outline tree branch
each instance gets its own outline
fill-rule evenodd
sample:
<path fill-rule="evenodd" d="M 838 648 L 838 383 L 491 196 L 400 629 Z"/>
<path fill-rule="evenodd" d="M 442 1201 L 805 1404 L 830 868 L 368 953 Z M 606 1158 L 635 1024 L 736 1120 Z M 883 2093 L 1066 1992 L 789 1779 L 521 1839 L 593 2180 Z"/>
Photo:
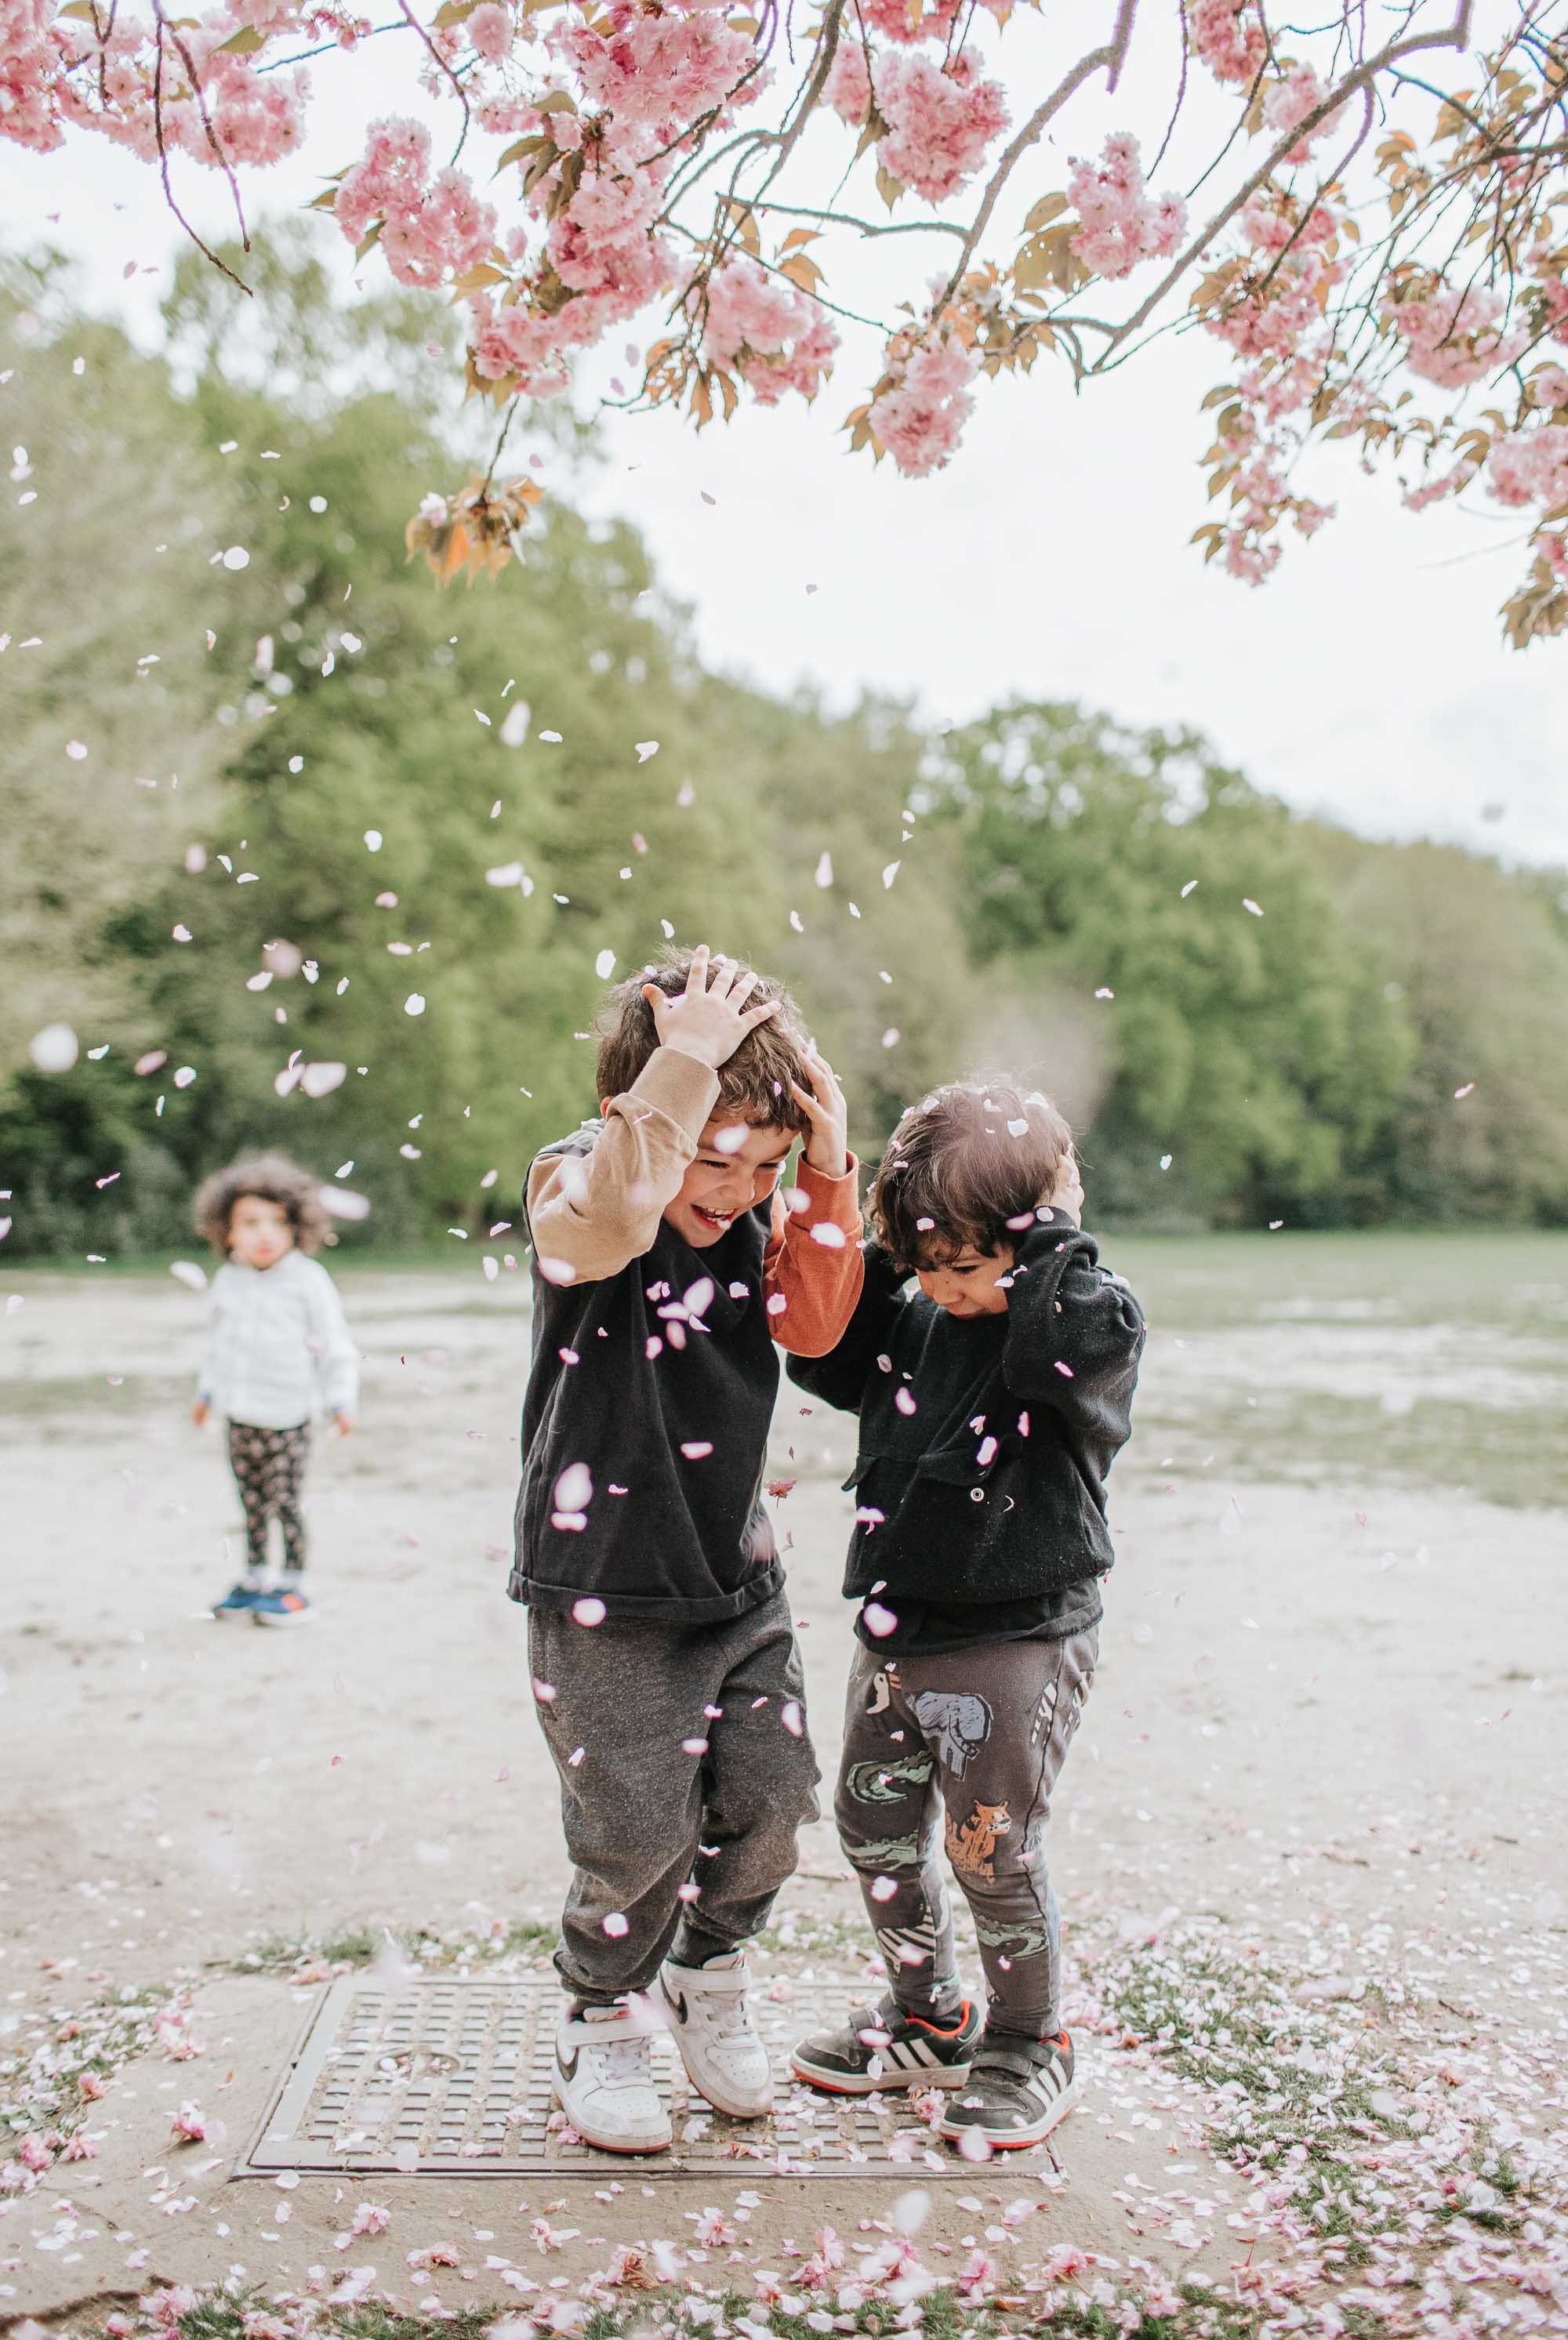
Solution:
<path fill-rule="evenodd" d="M 829 209 L 775 203 L 763 198 L 736 200 L 749 201 L 749 207 L 757 211 L 819 220 L 851 228 L 867 237 L 936 233 L 962 238 L 965 231 L 955 223 L 936 220 L 877 223 Z"/>
<path fill-rule="evenodd" d="M 1116 346 L 1138 330 L 1186 272 L 1312 128 L 1339 109 L 1356 90 L 1370 85 L 1401 56 L 1439 47 L 1462 47 L 1469 36 L 1473 0 L 1461 0 L 1453 22 L 1444 31 L 1403 36 L 1358 66 L 1327 94 L 1319 105 L 1279 138 L 1262 164 L 1186 246 L 1143 302 L 1116 330 L 1091 372 L 1097 372 Z"/>
<path fill-rule="evenodd" d="M 153 100 L 154 134 L 162 185 L 168 208 L 196 247 L 222 273 L 250 298 L 253 290 L 208 246 L 185 216 L 173 194 L 168 155 L 163 124 L 163 84 L 164 19 L 160 0 L 154 0 L 154 38 L 155 43 Z"/>
<path fill-rule="evenodd" d="M 1083 83 L 1103 65 L 1108 69 L 1113 88 L 1136 15 L 1137 0 L 1121 0 L 1113 41 L 1084 55 L 1037 108 L 1007 146 L 990 179 L 975 218 L 963 238 L 963 250 L 948 283 L 932 306 L 932 316 L 938 316 L 949 302 L 984 233 L 998 198 L 1018 160 L 1038 139 L 1047 125 Z"/>
<path fill-rule="evenodd" d="M 429 34 L 414 15 L 409 0 L 399 0 L 401 12 L 408 25 L 414 30 L 435 64 L 450 82 L 462 111 L 463 126 L 452 158 L 453 165 L 461 154 L 471 126 L 471 108 L 460 77 L 436 47 Z"/>

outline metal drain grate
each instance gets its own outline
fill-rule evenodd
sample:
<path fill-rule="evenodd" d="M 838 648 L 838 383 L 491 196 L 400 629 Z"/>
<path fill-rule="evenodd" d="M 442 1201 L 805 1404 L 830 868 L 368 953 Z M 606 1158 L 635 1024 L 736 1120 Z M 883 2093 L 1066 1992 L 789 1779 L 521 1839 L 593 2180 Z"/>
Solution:
<path fill-rule="evenodd" d="M 347 1976 L 328 1986 L 234 2176 L 273 2175 L 283 2170 L 426 2175 L 593 2176 L 627 2165 L 551 2128 L 553 2035 L 562 2000 L 555 1979 L 418 1979 L 391 1990 L 369 1978 Z M 670 2153 L 638 2160 L 640 2176 L 737 2175 L 751 2170 L 809 2179 L 913 2169 L 929 2177 L 973 2177 L 974 2171 L 933 2138 L 903 2093 L 878 2099 L 830 2097 L 783 2079 L 789 2048 L 802 2034 L 839 2021 L 866 1994 L 849 1986 L 797 1984 L 788 2003 L 754 1997 L 754 2018 L 768 2042 L 780 2082 L 777 2110 L 766 2122 L 731 2122 L 692 2092 L 669 2036 L 652 2038 L 654 2077 L 670 2106 L 676 2142 Z"/>

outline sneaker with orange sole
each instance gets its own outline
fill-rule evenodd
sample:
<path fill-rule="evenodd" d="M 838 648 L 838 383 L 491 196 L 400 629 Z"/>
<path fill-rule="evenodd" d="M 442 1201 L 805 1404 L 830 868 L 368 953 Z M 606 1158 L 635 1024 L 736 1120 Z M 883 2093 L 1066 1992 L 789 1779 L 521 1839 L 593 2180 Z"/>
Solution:
<path fill-rule="evenodd" d="M 815 2087 L 832 2093 L 862 2094 L 899 2089 L 955 2088 L 964 2086 L 983 2027 L 979 2014 L 968 2000 L 947 2027 L 904 2013 L 888 1996 L 878 2005 L 852 2008 L 844 2028 L 809 2038 L 793 2051 L 790 2067 L 797 2077 Z"/>
<path fill-rule="evenodd" d="M 290 1588 L 276 1588 L 255 1594 L 252 1611 L 254 1621 L 260 1626 L 273 1628 L 298 1626 L 311 1621 L 313 1611 L 309 1600 L 302 1591 Z"/>
<path fill-rule="evenodd" d="M 961 2090 L 945 2110 L 938 2132 L 967 2158 L 986 2159 L 992 2153 L 1040 2144 L 1081 2099 L 1082 2081 L 1069 2036 L 1065 2030 L 1038 2041 L 987 2031 L 977 2048 Z"/>

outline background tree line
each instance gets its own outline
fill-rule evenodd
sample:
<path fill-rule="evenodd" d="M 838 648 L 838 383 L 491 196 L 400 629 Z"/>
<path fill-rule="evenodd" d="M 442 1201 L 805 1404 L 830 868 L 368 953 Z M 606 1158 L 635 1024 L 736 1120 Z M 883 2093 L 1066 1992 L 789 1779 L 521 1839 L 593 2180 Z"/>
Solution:
<path fill-rule="evenodd" d="M 158 357 L 67 306 L 48 263 L 12 264 L 0 283 L 0 348 L 17 488 L 0 521 L 5 723 L 0 736 L 0 1177 L 12 1254 L 120 1253 L 184 1244 L 195 1179 L 243 1145 L 281 1143 L 370 1197 L 372 1216 L 344 1240 L 408 1243 L 507 1217 L 531 1150 L 594 1108 L 590 1025 L 607 953 L 621 975 L 674 937 L 742 950 L 791 980 L 850 1091 L 857 1143 L 870 1154 L 906 1099 L 956 1070 L 1015 1068 L 1048 1086 L 1077 1124 L 1099 1215 L 1150 1225 L 1568 1220 L 1568 873 L 1517 873 L 1450 847 L 1377 844 L 1291 814 L 1186 734 L 1136 731 L 1077 705 L 1015 703 L 936 738 L 906 708 L 868 698 L 847 715 L 704 672 L 632 530 L 589 523 L 571 503 L 571 471 L 593 451 L 562 438 L 526 560 L 494 589 L 440 597 L 401 549 L 410 491 L 446 475 L 464 422 L 448 408 L 441 316 L 413 299 L 335 308 L 305 250 L 279 238 L 252 305 L 199 263 L 178 271 Z M 56 1020 L 78 1032 L 83 1054 L 67 1073 L 35 1068 L 29 1039 Z M 291 1063 L 347 1066 L 330 1095 L 289 1083 Z"/>

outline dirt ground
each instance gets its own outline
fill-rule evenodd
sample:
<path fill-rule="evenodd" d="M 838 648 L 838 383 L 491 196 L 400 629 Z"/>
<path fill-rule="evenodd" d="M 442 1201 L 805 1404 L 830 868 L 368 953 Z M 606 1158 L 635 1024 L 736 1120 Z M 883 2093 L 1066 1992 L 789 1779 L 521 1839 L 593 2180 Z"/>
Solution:
<path fill-rule="evenodd" d="M 238 1511 L 216 1442 L 184 1419 L 203 1304 L 173 1279 L 10 1274 L 0 1335 L 5 1433 L 0 2060 L 117 1989 L 187 1990 L 205 2055 L 186 2064 L 149 2042 L 93 2102 L 94 2159 L 54 2163 L 0 2204 L 0 2312 L 45 2312 L 114 2287 L 246 2275 L 271 2286 L 372 2260 L 410 2296 L 493 2296 L 513 2266 L 536 2285 L 600 2266 L 614 2245 L 670 2236 L 684 2252 L 705 2199 L 618 2170 L 552 2209 L 536 2185 L 462 2179 L 226 2181 L 315 1991 L 274 1949 L 383 1929 L 476 1938 L 555 1915 L 566 1878 L 552 1776 L 530 1710 L 523 1614 L 502 1596 L 527 1337 L 525 1278 L 465 1259 L 447 1271 L 344 1270 L 339 1279 L 365 1360 L 362 1429 L 320 1445 L 311 1481 L 313 1625 L 292 1635 L 214 1625 L 207 1610 L 234 1576 Z M 1195 1987 L 1171 2018 L 1177 2048 L 1215 2002 L 1191 1926 L 1283 1977 L 1280 2000 L 1360 2026 L 1397 2002 L 1396 2087 L 1475 2102 L 1465 2147 L 1507 2132 L 1528 2178 L 1511 2227 L 1466 2198 L 1443 2206 L 1444 2248 L 1479 2250 L 1495 2295 L 1528 2323 L 1568 2311 L 1562 2166 L 1568 2037 L 1568 1832 L 1563 1825 L 1568 1546 L 1562 1510 L 1489 1501 L 1520 1405 L 1561 1428 L 1568 1243 L 1545 1242 L 1504 1269 L 1530 1305 L 1515 1334 L 1446 1317 L 1438 1284 L 1424 1325 L 1347 1314 L 1299 1245 L 1236 1304 L 1234 1338 L 1184 1282 L 1177 1247 L 1148 1253 L 1153 1321 L 1136 1441 L 1114 1484 L 1117 1553 L 1096 1689 L 1055 1807 L 1051 1850 L 1096 2085 L 1048 2164 L 933 2187 L 926 2244 L 1020 2264 L 1062 2244 L 1226 2280 L 1255 2254 L 1285 2266 L 1302 2237 L 1216 2147 L 1216 2095 L 1126 2018 L 1117 1961 L 1171 1953 Z M 796 1486 L 779 1503 L 822 1770 L 831 1777 L 849 1634 L 839 1588 L 851 1427 L 783 1391 L 773 1462 Z M 855 1892 L 827 1821 L 808 1831 L 762 1974 L 865 1973 Z M 835 2187 L 756 2177 L 739 2257 L 788 2266 L 822 2223 L 873 2236 L 899 2188 L 886 2178 Z M 1420 1475 L 1391 1476 L 1387 1452 L 1428 1402 L 1442 1433 Z M 393 2213 L 386 2236 L 333 2248 L 367 2191 Z M 170 2114 L 194 2097 L 208 2117 L 207 2146 L 169 2146 Z M 409 2252 L 457 2235 L 463 2266 L 411 2276 Z M 1255 1394 L 1270 1417 L 1264 1477 L 1246 1441 Z M 533 2234 L 541 2214 L 575 2230 L 558 2247 Z M 1354 1403 L 1363 1435 L 1337 1438 L 1334 1408 Z M 1498 2275 L 1501 2250 L 1547 2276 Z"/>

